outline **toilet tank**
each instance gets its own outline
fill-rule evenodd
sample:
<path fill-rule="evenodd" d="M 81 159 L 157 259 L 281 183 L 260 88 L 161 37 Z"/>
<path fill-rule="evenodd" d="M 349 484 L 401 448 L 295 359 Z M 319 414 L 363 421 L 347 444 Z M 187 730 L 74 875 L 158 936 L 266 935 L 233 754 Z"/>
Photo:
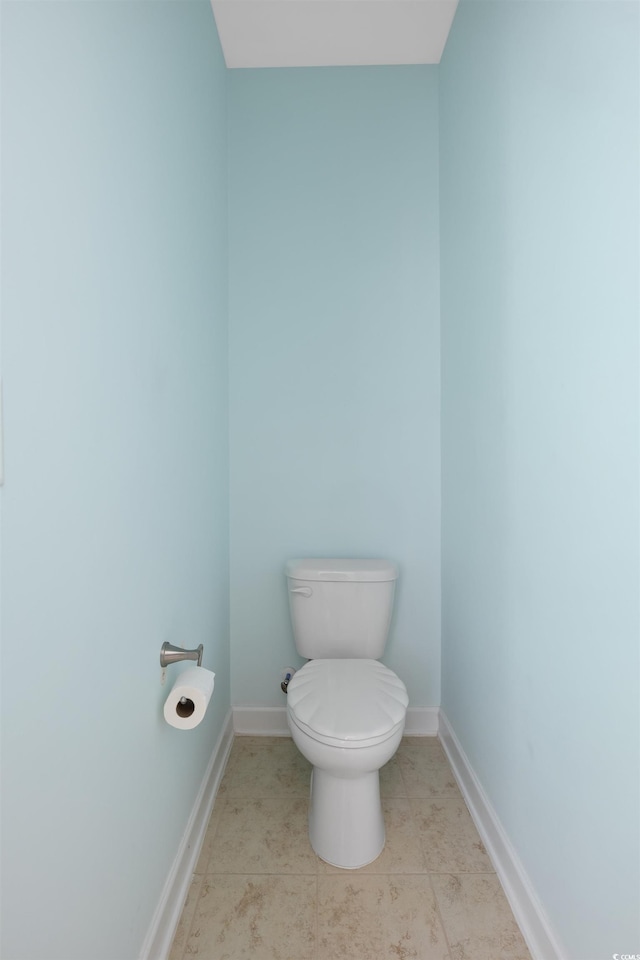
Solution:
<path fill-rule="evenodd" d="M 392 563 L 382 560 L 303 559 L 289 560 L 286 566 L 290 610 L 296 647 L 299 654 L 306 659 L 358 658 L 379 659 L 385 649 L 391 617 L 397 569 Z"/>

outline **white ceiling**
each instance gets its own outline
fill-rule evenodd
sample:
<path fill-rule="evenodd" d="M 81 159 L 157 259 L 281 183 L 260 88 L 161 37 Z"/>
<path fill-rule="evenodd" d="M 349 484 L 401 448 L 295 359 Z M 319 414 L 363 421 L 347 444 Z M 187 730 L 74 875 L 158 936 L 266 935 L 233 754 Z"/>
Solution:
<path fill-rule="evenodd" d="M 232 68 L 367 65 L 432 64 L 440 61 L 458 0 L 211 0 L 227 67 Z"/>

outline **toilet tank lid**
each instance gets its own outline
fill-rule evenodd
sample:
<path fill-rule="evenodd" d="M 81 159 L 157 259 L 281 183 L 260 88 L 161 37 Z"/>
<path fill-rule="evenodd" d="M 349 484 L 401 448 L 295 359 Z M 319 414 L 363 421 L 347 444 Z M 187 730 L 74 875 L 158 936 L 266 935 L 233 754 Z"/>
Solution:
<path fill-rule="evenodd" d="M 289 560 L 286 565 L 286 576 L 292 579 L 312 581 L 346 581 L 357 582 L 388 581 L 397 580 L 398 572 L 396 566 L 389 561 L 377 559 L 355 559 L 313 558 L 311 559 L 297 559 Z"/>

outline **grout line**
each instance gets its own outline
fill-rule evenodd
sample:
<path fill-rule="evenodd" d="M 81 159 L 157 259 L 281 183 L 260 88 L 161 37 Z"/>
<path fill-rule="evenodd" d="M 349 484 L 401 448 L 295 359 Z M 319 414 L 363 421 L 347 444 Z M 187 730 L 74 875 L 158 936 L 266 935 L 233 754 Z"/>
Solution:
<path fill-rule="evenodd" d="M 440 907 L 440 905 L 432 879 L 432 875 L 430 872 L 429 877 L 429 884 L 433 895 L 436 908 L 436 912 L 440 922 L 450 960 L 453 955 L 446 926 L 444 920 Z"/>
<path fill-rule="evenodd" d="M 409 793 L 406 781 L 405 780 L 401 762 L 399 758 L 396 760 L 401 779 L 405 792 L 406 798 L 409 799 Z M 397 751 L 396 756 L 397 758 Z M 402 746 L 402 740 L 401 743 Z"/>
<path fill-rule="evenodd" d="M 197 911 L 198 904 L 203 892 L 202 888 L 205 880 L 205 875 L 197 875 L 193 874 L 187 897 L 187 900 L 196 882 L 200 885 L 189 923 L 184 928 L 184 935 L 182 948 L 180 956 L 180 960 L 184 960 L 186 953 L 188 943 L 194 923 Z M 184 905 L 182 913 L 184 915 Z"/>
<path fill-rule="evenodd" d="M 314 956 L 315 960 L 318 960 L 320 950 L 319 937 L 319 915 L 320 911 L 319 904 L 319 872 L 316 870 L 316 899 L 315 922 L 315 933 Z"/>
<path fill-rule="evenodd" d="M 190 892 L 196 878 L 199 883 L 199 887 L 198 894 L 188 926 L 185 926 L 185 932 L 181 956 L 181 960 L 185 960 L 186 956 L 186 950 L 191 933 L 194 924 L 199 902 L 203 895 L 204 891 L 204 886 L 209 872 L 208 868 L 211 860 L 211 850 L 209 850 L 209 854 L 205 861 L 205 865 L 202 873 L 198 874 L 193 874 L 189 890 Z M 227 802 L 223 797 L 220 801 L 217 797 L 213 805 L 210 817 L 205 833 L 205 844 L 208 840 L 208 835 L 211 822 L 216 814 L 216 805 L 221 804 L 220 810 L 217 815 L 215 829 L 213 835 L 215 836 L 219 827 L 222 813 L 222 809 Z"/>

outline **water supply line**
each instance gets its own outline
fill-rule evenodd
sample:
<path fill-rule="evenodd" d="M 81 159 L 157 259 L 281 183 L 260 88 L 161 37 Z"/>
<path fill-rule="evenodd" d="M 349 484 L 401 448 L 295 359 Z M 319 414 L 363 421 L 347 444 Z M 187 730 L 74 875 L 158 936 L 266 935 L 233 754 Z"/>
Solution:
<path fill-rule="evenodd" d="M 288 691 L 288 685 L 296 671 L 295 669 L 290 667 L 285 667 L 282 674 L 281 689 L 286 695 Z"/>

